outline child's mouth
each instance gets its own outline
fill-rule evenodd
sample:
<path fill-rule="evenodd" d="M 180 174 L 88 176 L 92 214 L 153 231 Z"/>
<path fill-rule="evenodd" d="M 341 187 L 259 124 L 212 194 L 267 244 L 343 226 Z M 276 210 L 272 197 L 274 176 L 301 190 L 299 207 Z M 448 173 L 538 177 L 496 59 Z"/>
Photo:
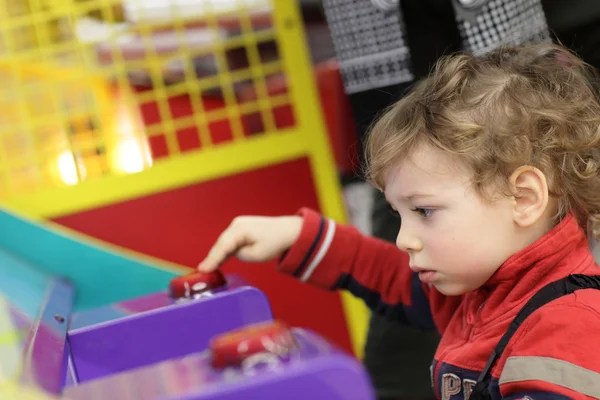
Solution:
<path fill-rule="evenodd" d="M 432 283 L 435 277 L 436 273 L 436 271 L 430 270 L 422 270 L 418 272 L 419 279 L 424 283 Z"/>

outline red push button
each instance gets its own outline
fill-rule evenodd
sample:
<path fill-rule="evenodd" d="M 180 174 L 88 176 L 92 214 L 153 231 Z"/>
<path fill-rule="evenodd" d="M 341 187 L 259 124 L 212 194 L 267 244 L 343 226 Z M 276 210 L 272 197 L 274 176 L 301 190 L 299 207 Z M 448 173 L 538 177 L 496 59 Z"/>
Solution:
<path fill-rule="evenodd" d="M 289 327 L 284 322 L 274 321 L 248 326 L 216 337 L 210 344 L 210 349 L 212 353 L 212 366 L 215 368 L 223 368 L 231 366 L 238 366 L 251 356 L 261 353 L 267 353 L 277 356 L 284 356 L 297 347 L 297 343 Z"/>
<path fill-rule="evenodd" d="M 176 299 L 181 298 L 189 298 L 201 293 L 224 286 L 226 282 L 225 278 L 221 272 L 217 270 L 217 271 L 206 273 L 198 271 L 180 276 L 171 280 L 169 286 L 169 296 Z"/>

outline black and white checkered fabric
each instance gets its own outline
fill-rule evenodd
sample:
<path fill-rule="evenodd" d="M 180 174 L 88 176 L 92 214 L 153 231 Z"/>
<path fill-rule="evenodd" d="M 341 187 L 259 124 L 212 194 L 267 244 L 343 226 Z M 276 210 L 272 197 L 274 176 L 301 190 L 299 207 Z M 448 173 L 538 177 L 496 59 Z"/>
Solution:
<path fill-rule="evenodd" d="M 391 85 L 412 80 L 413 76 L 409 69 L 410 61 L 409 49 L 405 42 L 398 14 L 398 0 L 324 0 L 323 5 L 345 85 L 347 93 L 361 92 L 369 89 Z"/>
<path fill-rule="evenodd" d="M 399 12 L 398 0 L 323 0 L 323 5 L 343 77 L 347 94 L 411 81 L 414 77 L 410 70 L 410 52 L 404 37 L 402 17 Z M 519 44 L 541 40 L 549 40 L 549 34 L 543 9 L 540 0 L 447 0 L 454 2 L 458 27 L 461 32 L 464 50 L 476 55 L 482 54 L 505 44 Z"/>
<path fill-rule="evenodd" d="M 463 49 L 475 55 L 480 55 L 495 49 L 501 45 L 514 45 L 541 40 L 549 40 L 549 34 L 545 16 L 540 0 L 489 0 L 469 19 L 461 8 L 461 3 L 473 2 L 475 0 L 458 0 L 456 5 L 458 25 L 463 41 Z"/>

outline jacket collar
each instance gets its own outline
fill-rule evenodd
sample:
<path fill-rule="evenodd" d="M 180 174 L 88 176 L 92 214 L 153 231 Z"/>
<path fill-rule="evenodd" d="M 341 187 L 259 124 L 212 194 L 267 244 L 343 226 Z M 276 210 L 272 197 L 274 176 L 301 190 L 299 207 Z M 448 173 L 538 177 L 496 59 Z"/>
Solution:
<path fill-rule="evenodd" d="M 534 275 L 541 278 L 551 272 L 553 268 L 558 262 L 566 257 L 584 242 L 587 247 L 587 239 L 585 233 L 578 223 L 576 218 L 572 214 L 568 214 L 564 219 L 547 233 L 532 244 L 512 256 L 507 260 L 503 264 L 488 281 L 485 286 L 491 289 L 495 288 L 506 282 L 513 284 L 528 275 Z"/>
<path fill-rule="evenodd" d="M 517 307 L 521 308 L 533 294 L 547 284 L 573 273 L 582 273 L 593 261 L 586 235 L 574 216 L 569 214 L 558 224 L 545 235 L 529 246 L 510 257 L 496 272 L 483 287 L 467 295 L 473 302 L 472 306 L 480 307 L 485 303 L 480 316 L 484 321 L 499 318 L 503 315 L 511 315 L 510 310 Z"/>

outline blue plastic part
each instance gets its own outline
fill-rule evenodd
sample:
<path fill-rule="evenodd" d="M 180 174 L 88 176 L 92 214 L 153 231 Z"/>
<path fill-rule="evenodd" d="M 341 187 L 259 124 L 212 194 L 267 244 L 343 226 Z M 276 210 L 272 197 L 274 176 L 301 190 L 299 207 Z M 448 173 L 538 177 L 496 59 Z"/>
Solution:
<path fill-rule="evenodd" d="M 100 243 L 66 229 L 49 228 L 42 223 L 33 222 L 4 211 L 0 211 L 0 264 L 5 263 L 4 267 L 0 266 L 0 282 L 6 279 L 7 269 L 12 277 L 10 281 L 35 287 L 39 286 L 39 281 L 55 275 L 69 280 L 76 291 L 74 311 L 86 310 L 159 291 L 164 291 L 172 278 L 182 273 L 183 269 L 170 268 L 159 263 L 151 264 L 144 258 L 137 258 L 125 252 L 117 254 L 111 246 L 104 247 Z M 29 310 L 36 308 L 24 298 L 18 300 Z M 12 290 L 10 295 L 22 296 L 17 292 Z M 2 286 L 0 291 L 9 290 Z M 22 268 L 27 264 L 31 268 Z"/>

